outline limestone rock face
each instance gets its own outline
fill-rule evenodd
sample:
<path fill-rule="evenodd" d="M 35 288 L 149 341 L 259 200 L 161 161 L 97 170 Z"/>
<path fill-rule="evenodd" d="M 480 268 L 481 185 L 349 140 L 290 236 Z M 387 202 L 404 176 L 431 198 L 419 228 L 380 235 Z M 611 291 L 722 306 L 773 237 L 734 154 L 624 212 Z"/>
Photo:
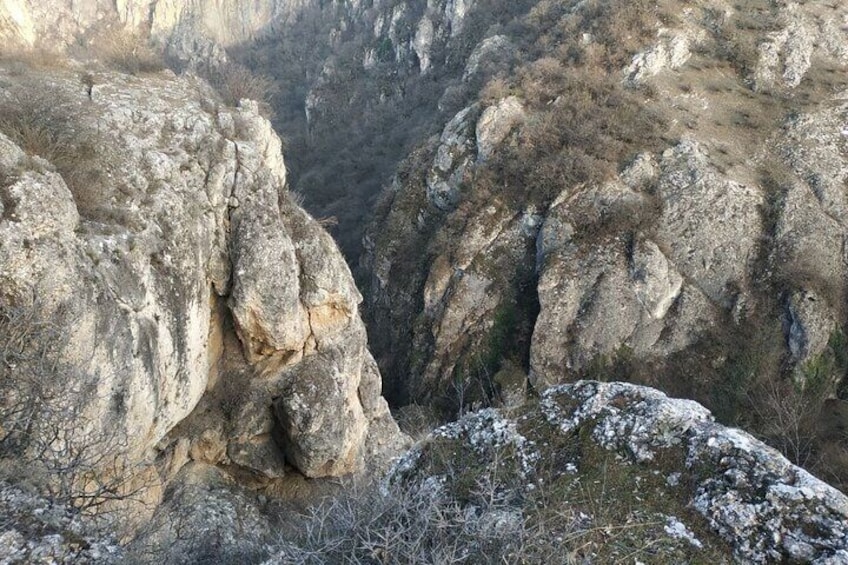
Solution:
<path fill-rule="evenodd" d="M 514 55 L 515 46 L 508 37 L 501 35 L 496 35 L 484 39 L 474 50 L 468 58 L 463 75 L 463 80 L 468 81 L 481 73 L 488 68 L 498 68 L 504 65 L 504 63 L 510 61 Z"/>
<path fill-rule="evenodd" d="M 788 461 L 782 455 L 745 432 L 715 423 L 710 412 L 694 401 L 670 398 L 655 389 L 623 383 L 580 382 L 552 387 L 537 400 L 508 415 L 493 409 L 482 410 L 436 430 L 398 462 L 390 479 L 397 483 L 441 489 L 445 494 L 461 494 L 465 480 L 493 481 L 493 492 L 507 485 L 522 492 L 515 500 L 544 496 L 544 510 L 570 512 L 590 490 L 600 456 L 604 488 L 622 489 L 609 494 L 618 506 L 634 495 L 640 519 L 666 522 L 664 532 L 649 534 L 658 543 L 669 535 L 667 553 L 680 551 L 671 540 L 683 539 L 685 555 L 694 561 L 718 555 L 749 563 L 767 563 L 791 559 L 814 563 L 842 563 L 848 556 L 848 497 Z M 595 527 L 635 526 L 638 520 L 609 522 L 589 504 L 583 519 Z M 444 452 L 476 462 L 473 469 L 445 467 Z M 537 511 L 532 505 L 518 510 L 528 516 Z"/>
<path fill-rule="evenodd" d="M 759 207 L 762 203 L 762 196 L 757 187 L 747 186 L 723 177 L 710 162 L 708 157 L 698 144 L 685 141 L 663 154 L 657 192 L 664 208 L 659 220 L 657 237 L 669 246 L 671 259 L 680 265 L 682 273 L 689 279 L 697 280 L 699 287 L 711 300 L 728 303 L 736 298 L 730 289 L 744 289 L 747 285 L 746 276 L 756 252 L 757 239 L 756 234 L 761 225 Z"/>
<path fill-rule="evenodd" d="M 674 34 L 664 29 L 660 35 L 660 41 L 652 48 L 635 56 L 625 71 L 626 81 L 637 84 L 644 81 L 648 78 L 665 70 L 673 70 L 684 66 L 691 56 L 691 45 L 694 39 L 686 34 Z"/>
<path fill-rule="evenodd" d="M 507 137 L 525 118 L 521 101 L 516 96 L 509 96 L 482 110 L 476 105 L 469 106 L 456 114 L 446 125 L 440 136 L 439 143 L 433 163 L 427 177 L 427 196 L 429 201 L 440 210 L 452 211 L 461 198 L 461 189 L 467 175 L 473 172 L 474 165 L 484 162 Z"/>
<path fill-rule="evenodd" d="M 473 106 L 464 109 L 455 115 L 445 127 L 441 135 L 435 159 L 427 177 L 427 198 L 433 205 L 442 210 L 451 210 L 460 199 L 461 184 L 475 160 L 474 149 L 474 136 L 473 131 L 475 119 L 479 114 L 479 109 Z"/>
<path fill-rule="evenodd" d="M 620 181 L 572 194 L 571 190 L 557 200 L 548 215 L 539 238 L 540 281 L 538 286 L 541 308 L 531 349 L 531 382 L 538 385 L 560 382 L 569 372 L 579 372 L 599 356 L 613 357 L 624 346 L 637 355 L 664 356 L 689 346 L 701 331 L 717 321 L 716 313 L 744 300 L 752 259 L 757 253 L 760 198 L 756 190 L 724 180 L 710 165 L 699 145 L 686 142 L 665 152 L 658 164 L 640 160 L 622 174 Z M 635 181 L 652 183 L 657 188 L 648 194 Z M 656 226 L 651 237 L 644 234 L 647 226 Z"/>
<path fill-rule="evenodd" d="M 534 328 L 532 339 L 510 345 L 513 360 L 520 358 L 531 384 L 540 387 L 576 379 L 589 370 L 625 357 L 652 363 L 702 350 L 751 324 L 784 334 L 773 339 L 775 348 L 784 348 L 794 371 L 819 358 L 845 329 L 846 219 L 845 86 L 826 77 L 845 74 L 846 8 L 787 2 L 769 12 L 765 28 L 746 24 L 750 15 L 729 3 L 697 3 L 648 25 L 646 43 L 609 73 L 626 91 L 644 94 L 642 109 L 652 111 L 668 130 L 660 147 L 634 149 L 606 178 L 588 183 L 557 180 L 557 173 L 583 157 L 578 150 L 555 164 L 538 191 L 558 188 L 528 206 L 508 199 L 531 180 L 511 175 L 507 166 L 514 148 L 545 144 L 544 115 L 563 101 L 554 95 L 534 102 L 532 88 L 525 88 L 526 100 L 514 95 L 445 115 L 441 138 L 427 142 L 403 164 L 366 239 L 365 269 L 373 276 L 367 308 L 381 335 L 373 338 L 380 365 L 415 382 L 450 382 L 468 371 L 461 361 L 478 336 L 495 327 L 513 283 L 521 281 L 519 296 L 532 297 L 520 306 Z M 498 57 L 499 46 L 516 39 L 496 26 L 467 58 L 463 81 L 474 80 L 475 70 L 488 64 L 508 78 L 515 64 Z M 542 82 L 557 73 L 553 61 L 544 57 L 524 67 Z M 471 247 L 504 268 L 480 272 L 464 258 Z M 603 39 L 588 32 L 573 47 L 591 61 Z M 480 96 L 515 92 L 515 82 L 493 80 Z M 522 256 L 525 232 L 535 238 L 535 249 Z M 532 218 L 533 230 L 521 231 L 518 218 Z M 719 355 L 708 360 L 720 372 L 726 360 Z M 498 263 L 499 250 L 507 249 L 510 262 Z M 506 217 L 516 220 L 516 229 L 505 228 Z M 427 258 L 410 261 L 422 248 Z M 729 75 L 713 70 L 730 64 Z M 522 22 L 533 24 L 533 9 Z M 402 344 L 416 344 L 409 353 Z M 520 323 L 510 333 L 520 334 Z"/>
<path fill-rule="evenodd" d="M 116 24 L 133 30 L 146 28 L 153 36 L 167 40 L 186 41 L 190 38 L 207 38 L 223 45 L 231 45 L 251 39 L 272 23 L 290 17 L 310 1 L 308 0 L 265 0 L 247 3 L 235 1 L 199 0 L 180 1 L 174 0 L 93 0 L 85 2 L 70 2 L 63 0 L 8 0 L 0 4 L 0 36 L 3 40 L 31 46 L 40 42 L 49 43 L 71 44 L 76 37 L 99 25 Z"/>
<path fill-rule="evenodd" d="M 68 396 L 93 387 L 97 394 L 78 394 L 79 411 L 52 412 L 45 424 L 79 431 L 70 443 L 94 437 L 114 437 L 118 451 L 132 462 L 144 461 L 159 451 L 169 462 L 171 475 L 190 458 L 210 464 L 236 465 L 269 478 L 282 476 L 287 462 L 308 476 L 341 475 L 361 470 L 365 454 L 376 461 L 404 443 L 380 394 L 380 378 L 368 349 L 358 307 L 361 298 L 334 241 L 309 215 L 288 200 L 281 142 L 253 103 L 245 101 L 238 110 L 216 106 L 207 88 L 191 80 L 162 76 L 140 79 L 114 74 L 98 75 L 91 93 L 75 74 L 59 72 L 46 76 L 3 76 L 5 100 L 21 104 L 41 88 L 62 101 L 74 135 L 94 147 L 93 156 L 51 164 L 62 155 L 23 150 L 10 137 L 0 136 L 0 242 L 0 274 L 4 308 L 31 307 L 36 320 L 48 320 L 62 339 L 56 357 L 68 376 L 63 386 Z M 80 182 L 82 172 L 100 171 Z"/>
<path fill-rule="evenodd" d="M 789 2 L 778 16 L 776 30 L 769 33 L 765 41 L 758 46 L 758 61 L 753 73 L 753 79 L 757 89 L 781 88 L 794 88 L 798 86 L 811 66 L 813 57 L 831 57 L 844 62 L 848 61 L 848 50 L 845 43 L 848 32 L 845 28 L 844 14 L 820 12 L 813 6 L 806 6 L 802 3 Z"/>
<path fill-rule="evenodd" d="M 428 166 L 421 184 L 416 186 L 398 176 L 393 180 L 395 207 L 386 219 L 389 229 L 369 234 L 365 241 L 371 252 L 363 259 L 372 274 L 370 314 L 396 350 L 410 347 L 410 328 L 413 332 L 411 344 L 420 363 L 412 370 L 413 376 L 400 388 L 412 390 L 416 396 L 433 399 L 444 396 L 458 367 L 469 362 L 468 356 L 481 347 L 486 348 L 491 332 L 499 331 L 494 318 L 511 316 L 515 296 L 514 279 L 517 264 L 532 271 L 533 249 L 541 218 L 532 204 L 517 212 L 498 198 L 478 208 L 468 204 L 457 206 L 467 195 L 462 191 L 476 171 L 497 148 L 508 141 L 525 117 L 520 99 L 511 95 L 482 110 L 477 104 L 462 109 L 447 123 L 427 159 Z M 449 237 L 442 214 L 450 214 L 462 219 L 466 226 L 463 237 L 436 251 L 428 269 L 419 270 L 402 285 L 394 285 L 396 274 L 408 267 L 410 253 L 421 254 L 416 245 L 428 246 L 430 242 L 416 240 L 441 229 Z M 388 321 L 388 319 L 417 318 L 413 327 Z M 410 234 L 410 213 L 416 213 L 414 235 Z M 421 294 L 413 299 L 410 291 L 414 288 Z"/>
<path fill-rule="evenodd" d="M 188 563 L 203 559 L 221 560 L 226 559 L 242 562 L 258 562 L 264 555 L 266 547 L 276 540 L 271 528 L 271 520 L 253 494 L 241 488 L 230 478 L 216 468 L 198 463 L 191 463 L 183 468 L 169 489 L 166 500 L 151 519 L 128 546 L 128 554 L 147 563 L 154 559 L 174 563 Z"/>
<path fill-rule="evenodd" d="M 522 122 L 525 117 L 522 104 L 516 96 L 510 96 L 501 100 L 496 104 L 485 109 L 477 122 L 476 129 L 477 152 L 479 160 L 485 160 L 490 157 L 498 145 L 506 138 L 510 131 Z"/>

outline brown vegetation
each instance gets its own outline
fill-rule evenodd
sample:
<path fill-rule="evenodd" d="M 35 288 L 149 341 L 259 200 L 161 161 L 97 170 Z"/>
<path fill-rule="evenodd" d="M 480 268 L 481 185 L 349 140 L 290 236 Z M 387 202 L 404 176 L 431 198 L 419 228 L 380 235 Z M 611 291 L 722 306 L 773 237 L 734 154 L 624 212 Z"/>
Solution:
<path fill-rule="evenodd" d="M 108 68 L 134 75 L 159 72 L 165 69 L 165 63 L 160 49 L 153 44 L 148 34 L 140 30 L 131 30 L 114 27 L 101 27 L 89 32 L 86 37 L 82 39 L 80 44 L 71 49 L 71 54 L 82 60 L 99 62 Z"/>
<path fill-rule="evenodd" d="M 278 88 L 272 78 L 252 71 L 244 65 L 230 62 L 214 68 L 209 74 L 208 80 L 221 96 L 225 104 L 236 107 L 241 99 L 250 99 L 258 102 L 267 110 Z"/>
<path fill-rule="evenodd" d="M 104 202 L 100 188 L 102 179 L 101 148 L 97 133 L 84 125 L 78 118 L 80 100 L 58 87 L 38 85 L 31 88 L 7 90 L 4 97 L 0 98 L 0 131 L 21 147 L 28 155 L 41 157 L 49 162 L 62 177 L 70 190 L 82 216 L 94 219 L 109 219 L 113 214 L 108 209 L 108 203 Z"/>
<path fill-rule="evenodd" d="M 53 500 L 93 513 L 108 511 L 117 505 L 137 500 L 150 485 L 126 459 L 127 440 L 120 429 L 103 425 L 102 416 L 92 417 L 90 407 L 97 404 L 99 393 L 95 379 L 72 372 L 60 359 L 68 337 L 60 334 L 60 319 L 67 314 L 61 310 L 49 313 L 45 305 L 31 298 L 19 297 L 15 299 L 7 297 L 0 304 L 0 468 L 4 474 L 24 473 L 29 481 L 39 485 Z M 119 395 L 107 400 L 115 412 L 124 411 L 123 398 Z"/>

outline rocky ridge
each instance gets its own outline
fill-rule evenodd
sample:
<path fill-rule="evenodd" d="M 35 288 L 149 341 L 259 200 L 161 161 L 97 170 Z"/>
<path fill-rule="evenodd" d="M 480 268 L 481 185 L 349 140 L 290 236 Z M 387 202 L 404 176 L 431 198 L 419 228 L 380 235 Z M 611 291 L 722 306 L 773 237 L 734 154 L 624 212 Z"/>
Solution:
<path fill-rule="evenodd" d="M 728 549 L 737 563 L 770 563 L 789 559 L 807 563 L 843 563 L 848 561 L 848 497 L 787 461 L 781 454 L 744 432 L 716 424 L 710 412 L 693 401 L 669 398 L 656 390 L 629 384 L 584 381 L 548 388 L 538 400 L 511 413 L 487 408 L 437 430 L 400 460 L 390 480 L 435 486 L 473 504 L 481 496 L 511 496 L 520 521 L 537 522 L 548 537 L 579 539 L 582 548 L 570 558 L 603 562 L 623 557 L 615 551 L 695 562 L 712 558 L 725 563 Z M 580 528 L 606 530 L 615 543 L 579 532 Z M 623 509 L 622 514 L 604 515 L 606 502 Z M 651 538 L 657 547 L 649 549 L 633 545 Z M 475 463 L 467 467 L 453 466 L 454 457 Z M 483 486 L 492 480 L 491 491 L 475 491 L 473 485 Z M 611 499 L 592 506 L 592 496 L 605 496 Z M 633 533 L 613 534 L 620 527 L 635 529 Z M 566 543 L 561 552 L 570 551 Z"/>
<path fill-rule="evenodd" d="M 845 85 L 832 75 L 845 65 L 843 10 L 811 3 L 770 5 L 766 27 L 754 29 L 756 51 L 731 31 L 746 28 L 745 12 L 722 4 L 723 13 L 698 4 L 651 30 L 651 40 L 610 72 L 667 130 L 598 179 L 554 185 L 553 195 L 525 199 L 518 188 L 527 177 L 497 176 L 504 189 L 480 182 L 510 151 L 536 139 L 540 104 L 532 92 L 509 85 L 445 113 L 444 127 L 409 156 L 392 181 L 367 239 L 368 307 L 388 384 L 399 403 L 415 398 L 461 411 L 510 396 L 521 403 L 527 381 L 537 390 L 590 373 L 607 378 L 625 362 L 696 361 L 685 375 L 664 371 L 682 388 L 715 384 L 703 369 L 737 369 L 730 354 L 699 349 L 712 332 L 736 332 L 750 325 L 776 326 L 787 375 L 803 390 L 825 384 L 830 403 L 841 401 L 839 352 L 844 284 Z M 74 431 L 60 440 L 69 446 L 106 442 L 142 484 L 149 501 L 163 502 L 136 549 L 194 555 L 196 540 L 172 535 L 171 526 L 215 536 L 218 550 L 252 562 L 271 554 L 275 541 L 266 509 L 243 486 L 278 494 L 305 477 L 333 477 L 381 464 L 404 444 L 380 394 L 380 373 L 366 346 L 359 294 L 332 238 L 290 199 L 279 140 L 253 103 L 225 109 L 205 86 L 190 79 L 58 71 L 36 78 L 3 71 L 4 116 L 45 94 L 61 112 L 48 115 L 80 158 L 38 150 L 20 131 L 0 138 L 0 251 L 6 324 L 22 311 L 42 335 L 65 336 L 44 350 L 69 382 L 64 403 L 52 388 L 39 392 L 39 432 Z M 621 495 L 632 495 L 645 485 L 681 504 L 656 509 L 637 496 L 633 520 L 651 521 L 647 536 L 681 557 L 765 562 L 779 558 L 836 563 L 845 561 L 845 498 L 744 433 L 717 426 L 703 407 L 634 385 L 583 383 L 545 391 L 540 402 L 519 408 L 519 417 L 488 409 L 439 432 L 409 454 L 394 480 L 444 485 L 463 504 L 506 456 L 510 483 L 493 493 L 510 500 L 544 490 L 534 477 L 553 481 L 570 496 L 601 466 L 621 481 Z M 372 27 L 360 68 L 395 67 L 399 75 L 427 77 L 461 69 L 462 91 L 514 65 L 516 35 L 499 26 L 481 27 L 475 2 L 351 3 L 334 33 L 336 47 L 353 19 Z M 329 61 L 309 86 L 305 107 L 309 130 L 333 129 L 340 108 L 337 87 L 350 70 Z M 20 359 L 36 359 L 24 348 L 3 360 L 6 373 L 38 386 Z M 603 38 L 586 32 L 576 48 L 587 61 L 598 55 Z M 553 529 L 570 541 L 586 520 L 569 505 L 571 523 Z M 517 523 L 518 511 L 484 518 L 502 528 Z M 481 461 L 456 481 L 449 475 L 457 461 Z M 195 29 L 196 13 L 184 12 L 167 25 Z M 438 100 L 440 110 L 462 98 L 455 87 Z M 569 110 L 569 92 L 540 103 Z M 0 430 L 7 439 L 26 427 L 8 419 Z M 559 72 L 551 60 L 541 60 L 533 72 Z M 244 515 L 251 538 L 236 535 Z M 764 138 L 770 143 L 758 154 L 749 149 Z M 203 503 L 196 517 L 183 510 Z M 609 99 L 626 108 L 628 97 Z"/>
<path fill-rule="evenodd" d="M 848 498 L 743 431 L 718 425 L 704 407 L 686 399 L 672 399 L 653 389 L 632 384 L 582 381 L 550 388 L 537 399 L 511 411 L 484 409 L 434 431 L 398 460 L 381 488 L 382 496 L 424 505 L 390 509 L 401 512 L 430 511 L 435 503 L 442 520 L 460 520 L 451 527 L 465 532 L 467 546 L 447 555 L 479 556 L 474 545 L 500 539 L 499 554 L 538 561 L 603 562 L 635 556 L 645 560 L 670 559 L 681 562 L 766 563 L 788 560 L 808 563 L 835 564 L 848 562 Z M 5 522 L 0 542 L 13 562 L 28 555 L 118 562 L 122 558 L 188 563 L 203 557 L 261 563 L 306 563 L 331 561 L 338 546 L 359 539 L 346 556 L 367 561 L 374 553 L 368 538 L 378 530 L 334 529 L 336 522 L 357 528 L 353 515 L 295 514 L 283 506 L 256 499 L 213 467 L 191 462 L 171 485 L 167 503 L 131 544 L 122 550 L 72 511 L 25 493 L 20 487 L 4 486 L 2 501 L 12 519 Z M 396 544 L 381 549 L 388 555 L 400 556 L 409 535 L 420 542 L 425 530 L 410 532 L 390 516 L 382 516 L 384 502 L 373 505 L 366 498 L 346 504 L 367 504 L 355 511 L 340 505 L 334 513 L 361 512 L 375 529 L 387 518 Z M 36 537 L 33 522 L 40 528 L 59 528 L 59 533 Z M 439 555 L 439 545 L 429 549 Z"/>
<path fill-rule="evenodd" d="M 293 472 L 313 477 L 342 476 L 375 465 L 404 443 L 381 395 L 380 375 L 366 345 L 365 331 L 357 310 L 361 298 L 335 244 L 318 223 L 289 200 L 280 141 L 253 102 L 232 110 L 214 102 L 214 94 L 199 82 L 165 75 L 141 78 L 105 73 L 82 80 L 78 73 L 59 71 L 45 74 L 3 75 L 4 134 L 0 139 L 3 166 L 0 257 L 5 330 L 32 332 L 4 367 L 5 440 L 16 441 L 38 461 L 43 455 L 43 441 L 61 440 L 64 452 L 80 453 L 80 471 L 109 473 L 101 467 L 120 464 L 145 483 L 146 496 L 155 503 L 163 486 L 189 460 L 250 472 L 260 484 Z M 72 159 L 28 137 L 23 127 L 39 115 L 70 148 Z M 14 414 L 18 399 L 40 415 L 29 428 Z M 50 371 L 35 362 L 43 357 L 28 355 L 33 347 L 53 359 Z M 53 380 L 56 370 L 64 375 L 61 394 Z M 72 154 L 86 145 L 91 153 Z M 46 347 L 47 334 L 58 338 Z"/>

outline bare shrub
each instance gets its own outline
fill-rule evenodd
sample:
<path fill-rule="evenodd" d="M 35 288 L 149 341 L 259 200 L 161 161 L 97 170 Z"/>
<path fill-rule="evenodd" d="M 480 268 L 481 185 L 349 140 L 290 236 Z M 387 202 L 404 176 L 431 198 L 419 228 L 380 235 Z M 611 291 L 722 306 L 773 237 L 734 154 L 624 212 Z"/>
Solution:
<path fill-rule="evenodd" d="M 454 563 L 524 563 L 532 533 L 519 509 L 506 503 L 495 491 L 481 492 L 479 505 L 465 506 L 448 496 L 435 481 L 431 485 L 360 489 L 336 498 L 328 499 L 310 509 L 303 518 L 299 536 L 287 544 L 278 556 L 281 562 L 302 565 L 333 563 L 368 564 L 395 563 L 413 564 Z M 487 486 L 482 483 L 478 486 L 484 490 Z"/>
<path fill-rule="evenodd" d="M 73 111 L 73 101 L 68 95 L 57 89 L 34 89 L 23 91 L 12 91 L 10 95 L 0 101 L 0 130 L 18 144 L 25 152 L 37 155 L 46 159 L 59 169 L 70 168 L 71 164 L 85 158 L 93 149 L 83 137 L 70 116 Z"/>
<path fill-rule="evenodd" d="M 245 66 L 237 63 L 229 62 L 212 70 L 209 77 L 210 82 L 217 90 L 227 105 L 236 106 L 243 99 L 249 99 L 258 102 L 264 113 L 270 113 L 270 104 L 278 89 L 277 85 L 271 77 L 254 72 Z"/>
<path fill-rule="evenodd" d="M 165 67 L 164 59 L 159 50 L 155 48 L 147 34 L 141 31 L 110 27 L 102 27 L 93 31 L 74 52 L 82 58 L 93 59 L 110 68 L 134 75 L 162 71 Z"/>
<path fill-rule="evenodd" d="M 290 202 L 294 205 L 298 207 L 303 208 L 305 204 L 306 197 L 304 193 L 300 191 L 290 190 L 286 192 L 286 193 Z"/>
<path fill-rule="evenodd" d="M 662 148 L 663 120 L 645 107 L 644 100 L 646 93 L 623 87 L 619 74 L 622 63 L 652 36 L 657 15 L 653 9 L 639 10 L 646 3 L 639 1 L 635 7 L 626 2 L 586 2 L 576 16 L 564 18 L 549 34 L 562 39 L 557 56 L 544 55 L 519 67 L 510 84 L 500 77 L 493 79 L 482 91 L 484 100 L 506 92 L 519 93 L 528 107 L 530 117 L 518 133 L 516 143 L 499 151 L 475 178 L 476 190 L 503 195 L 511 202 L 524 203 L 528 200 L 544 204 L 567 188 L 588 182 L 599 182 L 610 179 L 636 152 Z M 576 39 L 587 30 L 595 32 L 598 43 L 591 49 L 581 46 Z M 553 47 L 538 47 L 542 53 L 552 53 Z"/>
<path fill-rule="evenodd" d="M 93 415 L 89 408 L 98 401 L 97 379 L 76 373 L 74 369 L 61 362 L 61 353 L 67 341 L 60 322 L 66 314 L 60 309 L 48 315 L 43 304 L 33 297 L 28 299 L 10 300 L 0 304 L 0 460 L 22 471 L 54 500 L 96 514 L 108 509 L 118 501 L 138 500 L 149 485 L 136 477 L 138 468 L 127 460 L 127 437 L 115 426 L 104 425 L 101 414 Z M 121 406 L 112 401 L 114 410 L 120 411 Z"/>
<path fill-rule="evenodd" d="M 338 226 L 339 222 L 337 217 L 333 215 L 328 216 L 324 216 L 316 218 L 316 222 L 323 228 L 326 229 Z"/>
<path fill-rule="evenodd" d="M 417 441 L 425 437 L 440 424 L 439 414 L 434 408 L 418 404 L 410 404 L 402 407 L 393 412 L 393 416 L 402 431 Z"/>
<path fill-rule="evenodd" d="M 804 390 L 792 382 L 778 382 L 771 380 L 764 383 L 752 393 L 750 404 L 758 417 L 759 425 L 757 431 L 769 443 L 780 450 L 791 461 L 797 465 L 807 467 L 812 460 L 818 437 L 818 424 L 824 399 L 821 390 Z"/>

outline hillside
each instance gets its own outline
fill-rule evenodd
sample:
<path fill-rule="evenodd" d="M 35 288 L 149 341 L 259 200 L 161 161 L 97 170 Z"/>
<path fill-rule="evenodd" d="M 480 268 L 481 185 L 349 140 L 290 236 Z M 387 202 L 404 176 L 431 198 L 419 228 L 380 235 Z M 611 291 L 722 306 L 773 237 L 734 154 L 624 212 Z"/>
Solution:
<path fill-rule="evenodd" d="M 846 9 L 840 3 L 751 0 L 740 2 L 545 1 L 504 3 L 484 2 L 409 2 L 340 3 L 303 10 L 300 25 L 232 51 L 240 60 L 278 79 L 277 121 L 293 153 L 293 185 L 317 214 L 338 218 L 334 234 L 358 269 L 371 341 L 392 404 L 425 403 L 449 414 L 498 402 L 526 379 L 534 390 L 586 377 L 631 380 L 703 402 L 725 423 L 744 426 L 840 485 L 845 453 L 845 338 L 846 134 Z"/>
<path fill-rule="evenodd" d="M 585 0 L 165 1 L 9 1 L 0 4 L 0 512 L 0 553 L 11 564 L 51 558 L 58 562 L 419 563 L 793 562 L 846 563 L 848 428 L 848 271 L 848 9 L 838 2 Z"/>

